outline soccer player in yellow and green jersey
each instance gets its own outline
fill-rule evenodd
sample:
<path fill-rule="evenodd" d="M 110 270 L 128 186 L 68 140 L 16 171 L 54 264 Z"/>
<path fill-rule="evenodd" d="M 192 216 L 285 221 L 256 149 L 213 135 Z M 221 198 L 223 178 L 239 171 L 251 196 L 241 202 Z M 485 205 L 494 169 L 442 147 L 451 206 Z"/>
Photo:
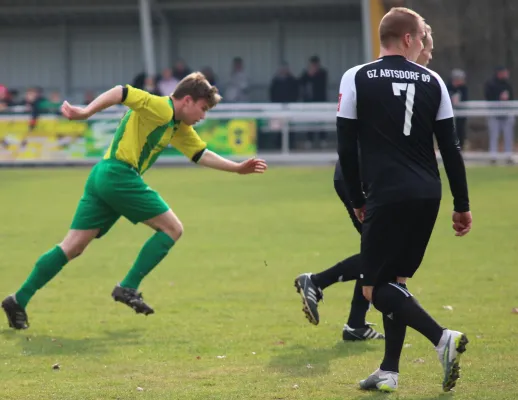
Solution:
<path fill-rule="evenodd" d="M 121 282 L 113 289 L 112 298 L 134 309 L 137 313 L 152 314 L 154 310 L 144 302 L 141 294 L 137 290 L 142 280 L 165 256 L 182 235 L 183 229 L 182 223 L 159 194 L 146 185 L 142 176 L 153 164 L 168 145 L 173 146 L 194 162 L 215 169 L 242 174 L 261 173 L 268 167 L 264 161 L 255 158 L 239 163 L 222 158 L 208 149 L 192 126 L 204 118 L 207 111 L 215 106 L 221 99 L 216 88 L 210 85 L 203 75 L 197 72 L 185 77 L 170 96 L 155 96 L 130 86 L 117 86 L 102 94 L 86 107 L 75 107 L 64 101 L 62 108 L 63 115 L 72 120 L 83 120 L 111 106 L 121 103 L 130 108 L 121 120 L 111 144 L 102 160 L 94 166 L 86 182 L 83 196 L 80 200 L 69 231 L 62 242 L 41 256 L 37 261 L 29 277 L 16 293 L 5 298 L 2 305 L 11 327 L 17 329 L 25 329 L 29 326 L 26 307 L 33 295 L 53 278 L 71 260 L 80 255 L 94 238 L 101 238 L 122 215 L 133 223 L 143 223 L 155 230 L 154 234 L 143 246 L 134 264 Z"/>

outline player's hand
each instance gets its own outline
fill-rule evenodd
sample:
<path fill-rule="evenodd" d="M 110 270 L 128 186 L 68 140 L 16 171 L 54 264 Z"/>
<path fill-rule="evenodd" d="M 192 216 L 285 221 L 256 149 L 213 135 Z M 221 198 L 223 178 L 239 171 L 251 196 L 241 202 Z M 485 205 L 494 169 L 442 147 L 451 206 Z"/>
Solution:
<path fill-rule="evenodd" d="M 363 286 L 362 290 L 363 294 L 364 297 L 370 302 L 372 302 L 372 300 L 373 286 Z"/>
<path fill-rule="evenodd" d="M 357 219 L 362 223 L 363 223 L 365 217 L 366 207 L 365 205 L 358 209 L 354 209 L 354 213 L 355 213 Z"/>
<path fill-rule="evenodd" d="M 74 106 L 70 105 L 67 101 L 64 101 L 61 107 L 61 111 L 64 116 L 70 120 L 82 120 L 86 119 L 90 116 L 86 109 L 82 107 Z"/>
<path fill-rule="evenodd" d="M 457 212 L 453 212 L 452 219 L 453 223 L 453 227 L 456 236 L 463 236 L 470 232 L 472 225 L 472 217 L 471 212 L 463 212 L 461 213 Z"/>
<path fill-rule="evenodd" d="M 247 160 L 240 163 L 236 172 L 239 174 L 263 173 L 267 170 L 267 164 L 263 159 L 252 158 Z"/>

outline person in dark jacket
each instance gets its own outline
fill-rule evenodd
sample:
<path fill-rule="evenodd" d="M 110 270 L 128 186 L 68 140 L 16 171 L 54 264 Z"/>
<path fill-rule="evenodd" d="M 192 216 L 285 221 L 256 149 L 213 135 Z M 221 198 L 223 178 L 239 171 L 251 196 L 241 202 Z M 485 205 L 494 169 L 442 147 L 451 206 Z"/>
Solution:
<path fill-rule="evenodd" d="M 289 103 L 297 101 L 299 94 L 298 82 L 291 72 L 289 65 L 284 61 L 279 68 L 276 74 L 273 78 L 270 85 L 270 101 L 276 103 Z"/>
<path fill-rule="evenodd" d="M 508 162 L 513 164 L 512 156 L 514 149 L 514 131 L 515 117 L 507 113 L 503 108 L 501 115 L 491 116 L 488 118 L 489 140 L 489 150 L 493 158 L 493 163 L 496 163 L 496 156 L 498 152 L 498 148 L 500 132 L 503 132 L 504 140 L 504 150 L 508 157 Z M 509 80 L 509 70 L 505 67 L 501 66 L 496 69 L 494 77 L 487 82 L 485 88 L 485 97 L 487 101 L 494 101 L 505 102 L 514 100 L 513 89 Z"/>
<path fill-rule="evenodd" d="M 464 71 L 460 69 L 454 69 L 451 73 L 451 80 L 448 82 L 447 87 L 451 100 L 454 109 L 458 107 L 461 103 L 468 100 L 468 88 L 466 84 L 466 75 Z M 466 117 L 456 117 L 455 120 L 457 135 L 459 139 L 461 149 L 464 149 L 465 140 L 466 136 Z"/>
<path fill-rule="evenodd" d="M 315 55 L 310 58 L 308 67 L 302 74 L 299 80 L 301 91 L 302 102 L 326 102 L 327 98 L 328 74 L 327 70 L 323 68 L 319 57 Z M 326 143 L 325 132 L 308 132 L 308 139 L 306 142 L 306 148 L 311 148 L 318 140 L 321 147 L 325 147 Z"/>

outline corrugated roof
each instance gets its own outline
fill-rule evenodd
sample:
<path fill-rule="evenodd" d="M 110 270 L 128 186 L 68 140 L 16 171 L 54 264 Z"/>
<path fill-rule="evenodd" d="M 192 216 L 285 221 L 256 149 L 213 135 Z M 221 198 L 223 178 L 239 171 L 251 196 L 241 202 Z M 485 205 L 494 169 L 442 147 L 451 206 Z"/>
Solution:
<path fill-rule="evenodd" d="M 63 23 L 86 25 L 104 25 L 108 24 L 125 25 L 139 24 L 139 18 L 138 7 L 123 5 L 114 6 L 111 0 L 103 0 L 103 6 L 75 6 L 76 1 L 67 2 L 68 6 L 60 7 L 58 3 L 62 0 L 52 0 L 53 6 L 31 6 L 37 0 L 16 0 L 17 3 L 23 3 L 23 6 L 7 7 L 3 3 L 13 0 L 0 0 L 0 26 L 47 25 L 53 25 Z M 191 23 L 200 23 L 217 20 L 222 22 L 239 21 L 252 21 L 280 19 L 285 20 L 357 20 L 360 16 L 360 7 L 346 3 L 338 5 L 324 4 L 295 7 L 275 7 L 270 4 L 265 4 L 257 8 L 252 9 L 246 5 L 229 9 L 215 7 L 203 9 L 194 8 L 178 9 L 172 6 L 175 2 L 170 2 L 169 6 L 163 7 L 161 15 L 166 17 L 172 23 L 177 21 Z M 158 13 L 153 13 L 153 18 L 156 23 L 160 21 Z M 100 0 L 90 0 L 91 3 Z M 163 4 L 167 0 L 162 0 Z"/>

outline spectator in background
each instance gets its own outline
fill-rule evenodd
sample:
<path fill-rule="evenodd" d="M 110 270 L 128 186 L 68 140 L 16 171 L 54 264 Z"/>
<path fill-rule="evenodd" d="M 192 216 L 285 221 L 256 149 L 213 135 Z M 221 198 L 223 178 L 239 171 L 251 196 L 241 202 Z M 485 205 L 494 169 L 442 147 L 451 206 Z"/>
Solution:
<path fill-rule="evenodd" d="M 0 111 L 5 111 L 10 105 L 10 97 L 9 92 L 6 86 L 2 85 L 0 85 Z"/>
<path fill-rule="evenodd" d="M 234 57 L 232 65 L 232 69 L 230 79 L 227 85 L 224 98 L 228 102 L 235 103 L 246 102 L 248 101 L 249 81 L 244 69 L 244 63 L 241 57 Z"/>
<path fill-rule="evenodd" d="M 466 76 L 464 71 L 460 69 L 453 69 L 451 73 L 451 78 L 447 85 L 452 104 L 455 110 L 460 104 L 460 103 L 468 100 L 468 89 L 466 83 Z M 456 117 L 455 120 L 456 130 L 460 144 L 461 149 L 464 149 L 464 145 L 466 136 L 466 117 Z"/>
<path fill-rule="evenodd" d="M 23 102 L 20 101 L 19 96 L 20 92 L 16 89 L 9 89 L 9 100 L 12 106 L 16 106 L 23 105 Z"/>
<path fill-rule="evenodd" d="M 26 108 L 26 111 L 30 114 L 31 118 L 29 122 L 29 130 L 32 131 L 35 127 L 37 123 L 38 119 L 40 115 L 44 110 L 43 106 L 46 101 L 45 97 L 43 95 L 43 90 L 37 87 L 28 89 L 25 96 L 25 100 L 24 104 Z"/>
<path fill-rule="evenodd" d="M 175 89 L 179 82 L 173 75 L 173 71 L 169 68 L 165 68 L 162 72 L 162 74 L 157 86 L 159 91 L 162 95 L 167 96 L 174 92 Z"/>
<path fill-rule="evenodd" d="M 327 102 L 328 73 L 322 66 L 318 56 L 314 56 L 310 58 L 308 68 L 301 74 L 300 80 L 302 99 L 305 102 Z"/>
<path fill-rule="evenodd" d="M 300 83 L 302 99 L 303 102 L 327 102 L 328 73 L 321 65 L 319 57 L 315 55 L 310 58 L 308 68 L 302 74 L 300 78 Z M 318 141 L 321 148 L 326 147 L 326 136 L 325 132 L 308 132 L 305 147 L 309 149 Z"/>
<path fill-rule="evenodd" d="M 165 95 L 169 95 L 171 93 L 161 93 L 159 89 L 156 84 L 155 79 L 151 76 L 147 76 L 144 81 L 144 85 L 143 90 L 146 91 L 151 94 L 159 96 Z"/>
<path fill-rule="evenodd" d="M 284 103 L 297 102 L 299 95 L 299 91 L 298 82 L 291 72 L 289 65 L 284 61 L 279 68 L 276 74 L 273 78 L 270 85 L 270 101 L 276 103 Z"/>
<path fill-rule="evenodd" d="M 173 76 L 179 81 L 180 81 L 185 77 L 191 73 L 190 69 L 189 69 L 184 60 L 180 59 L 175 64 L 173 68 Z"/>
<path fill-rule="evenodd" d="M 204 67 L 201 72 L 203 73 L 207 80 L 212 86 L 216 86 L 216 78 L 214 72 L 211 67 L 207 66 L 208 67 Z"/>
<path fill-rule="evenodd" d="M 50 94 L 48 99 L 44 99 L 41 103 L 41 112 L 48 113 L 57 114 L 61 115 L 60 107 L 61 107 L 62 102 L 60 93 L 56 91 L 55 91 Z"/>
<path fill-rule="evenodd" d="M 504 138 L 504 151 L 509 156 L 508 163 L 513 163 L 512 155 L 514 150 L 514 128 L 515 118 L 502 109 L 502 114 L 498 116 L 492 116 L 488 118 L 489 138 L 489 150 L 493 158 L 492 162 L 496 164 L 496 155 L 498 152 L 500 133 L 502 130 Z M 513 90 L 509 80 L 509 70 L 505 67 L 501 66 L 496 68 L 494 77 L 487 82 L 485 88 L 485 97 L 487 101 L 499 101 L 504 102 L 513 100 Z"/>
<path fill-rule="evenodd" d="M 142 72 L 135 76 L 135 77 L 133 81 L 131 86 L 132 86 L 135 88 L 140 89 L 142 90 L 144 86 L 144 82 L 146 77 L 146 73 L 144 72 Z"/>

